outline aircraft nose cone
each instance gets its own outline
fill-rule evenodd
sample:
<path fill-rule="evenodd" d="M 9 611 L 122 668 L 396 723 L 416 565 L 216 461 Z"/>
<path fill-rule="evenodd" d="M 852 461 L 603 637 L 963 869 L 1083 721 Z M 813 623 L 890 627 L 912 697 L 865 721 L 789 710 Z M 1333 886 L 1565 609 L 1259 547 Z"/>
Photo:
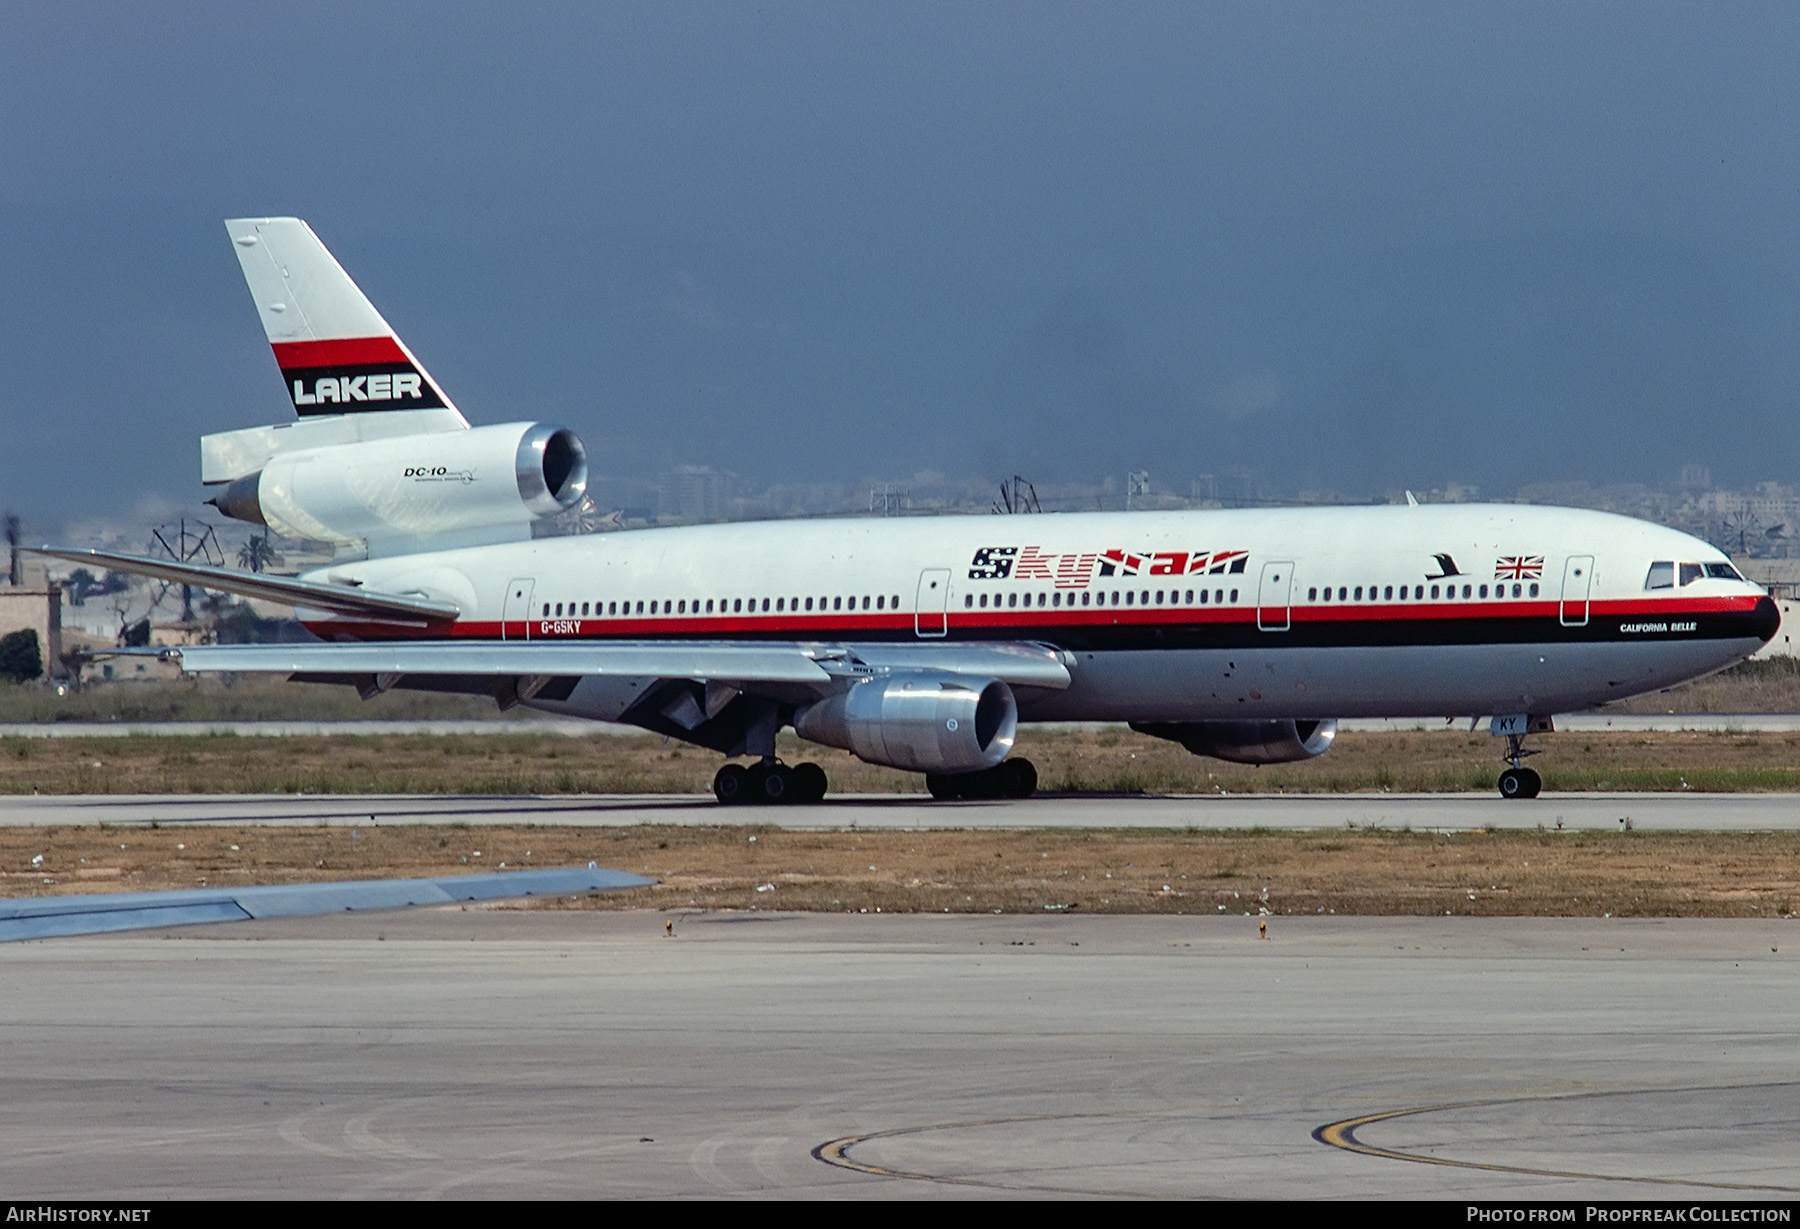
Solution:
<path fill-rule="evenodd" d="M 1756 635 L 1764 642 L 1771 640 L 1780 628 L 1781 616 L 1773 597 L 1765 596 L 1758 601 L 1753 613 L 1752 627 Z"/>

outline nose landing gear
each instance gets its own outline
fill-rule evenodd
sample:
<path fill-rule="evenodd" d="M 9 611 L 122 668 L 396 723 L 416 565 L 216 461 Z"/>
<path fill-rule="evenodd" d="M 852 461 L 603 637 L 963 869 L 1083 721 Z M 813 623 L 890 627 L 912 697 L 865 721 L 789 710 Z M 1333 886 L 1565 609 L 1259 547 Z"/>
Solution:
<path fill-rule="evenodd" d="M 1523 746 L 1524 734 L 1508 734 L 1506 759 L 1511 766 L 1500 774 L 1498 785 L 1502 797 L 1508 799 L 1528 799 L 1537 797 L 1542 787 L 1542 779 L 1536 771 L 1522 766 L 1522 758 L 1538 753 Z"/>

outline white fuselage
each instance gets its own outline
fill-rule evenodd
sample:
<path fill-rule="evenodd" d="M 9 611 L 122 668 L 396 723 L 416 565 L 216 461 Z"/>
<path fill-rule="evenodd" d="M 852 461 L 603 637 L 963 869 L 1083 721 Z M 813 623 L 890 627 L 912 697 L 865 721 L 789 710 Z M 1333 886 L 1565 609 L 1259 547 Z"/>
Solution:
<path fill-rule="evenodd" d="M 1224 719 L 1553 713 L 1582 709 L 1708 673 L 1749 656 L 1775 631 L 1775 608 L 1759 587 L 1739 579 L 1717 549 L 1675 530 L 1600 512 L 1515 505 L 1435 505 L 1253 510 L 756 522 L 555 538 L 338 564 L 314 576 L 453 601 L 463 613 L 454 623 L 424 629 L 309 614 L 307 624 L 324 637 L 863 642 L 1038 641 L 1063 649 L 1074 682 L 1064 691 L 1019 691 L 1021 719 L 1170 722 Z M 532 701 L 548 711 L 615 719 L 642 693 L 618 679 L 584 678 L 565 699 Z M 1671 563 L 1669 586 L 1652 588 L 1654 563 Z"/>

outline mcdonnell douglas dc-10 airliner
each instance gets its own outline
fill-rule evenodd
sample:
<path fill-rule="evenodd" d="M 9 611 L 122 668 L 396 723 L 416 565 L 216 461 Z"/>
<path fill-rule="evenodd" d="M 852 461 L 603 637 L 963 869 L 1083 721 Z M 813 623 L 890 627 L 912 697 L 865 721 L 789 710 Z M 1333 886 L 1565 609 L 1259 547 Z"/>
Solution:
<path fill-rule="evenodd" d="M 1029 796 L 1036 769 L 1012 752 L 1020 722 L 1118 721 L 1202 755 L 1262 765 L 1324 754 L 1342 717 L 1484 717 L 1506 743 L 1503 796 L 1534 797 L 1542 780 L 1522 762 L 1525 736 L 1553 728 L 1553 716 L 1666 687 L 1744 660 L 1776 632 L 1776 605 L 1710 544 L 1664 527 L 1601 512 L 1515 505 L 1388 506 L 736 523 L 533 539 L 533 523 L 581 502 L 589 475 L 584 447 L 568 428 L 538 422 L 472 427 L 302 220 L 266 217 L 226 223 L 298 420 L 203 437 L 201 477 L 224 515 L 336 546 L 333 564 L 295 579 L 65 547 L 46 554 L 294 606 L 319 643 L 191 646 L 165 651 L 188 671 L 271 672 L 356 687 L 366 699 L 394 687 L 493 695 L 501 705 L 634 725 L 725 754 L 714 788 L 721 803 L 818 801 L 827 785 L 820 767 L 776 758 L 778 731 L 921 774 L 937 798 Z"/>

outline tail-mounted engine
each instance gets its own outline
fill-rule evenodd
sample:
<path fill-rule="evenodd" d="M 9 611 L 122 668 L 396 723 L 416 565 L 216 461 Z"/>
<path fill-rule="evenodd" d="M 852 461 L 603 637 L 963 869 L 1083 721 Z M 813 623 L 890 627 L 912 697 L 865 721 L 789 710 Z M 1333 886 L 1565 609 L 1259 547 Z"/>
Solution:
<path fill-rule="evenodd" d="M 229 517 L 267 526 L 284 535 L 366 548 L 370 555 L 529 538 L 531 520 L 564 511 L 582 500 L 588 479 L 585 449 L 572 431 L 549 423 L 516 423 L 278 451 L 258 470 L 233 479 L 211 502 Z"/>
<path fill-rule="evenodd" d="M 1003 681 L 946 674 L 917 673 L 872 678 L 798 711 L 793 723 L 802 738 L 848 750 L 866 762 L 926 773 L 966 773 L 991 767 L 1004 760 L 1014 745 L 1019 720 L 1012 690 Z"/>
<path fill-rule="evenodd" d="M 1239 763 L 1268 764 L 1301 761 L 1319 756 L 1329 749 L 1337 731 L 1337 721 L 1321 720 L 1220 721 L 1185 723 L 1133 723 L 1131 728 L 1141 733 L 1178 742 L 1193 754 Z"/>

